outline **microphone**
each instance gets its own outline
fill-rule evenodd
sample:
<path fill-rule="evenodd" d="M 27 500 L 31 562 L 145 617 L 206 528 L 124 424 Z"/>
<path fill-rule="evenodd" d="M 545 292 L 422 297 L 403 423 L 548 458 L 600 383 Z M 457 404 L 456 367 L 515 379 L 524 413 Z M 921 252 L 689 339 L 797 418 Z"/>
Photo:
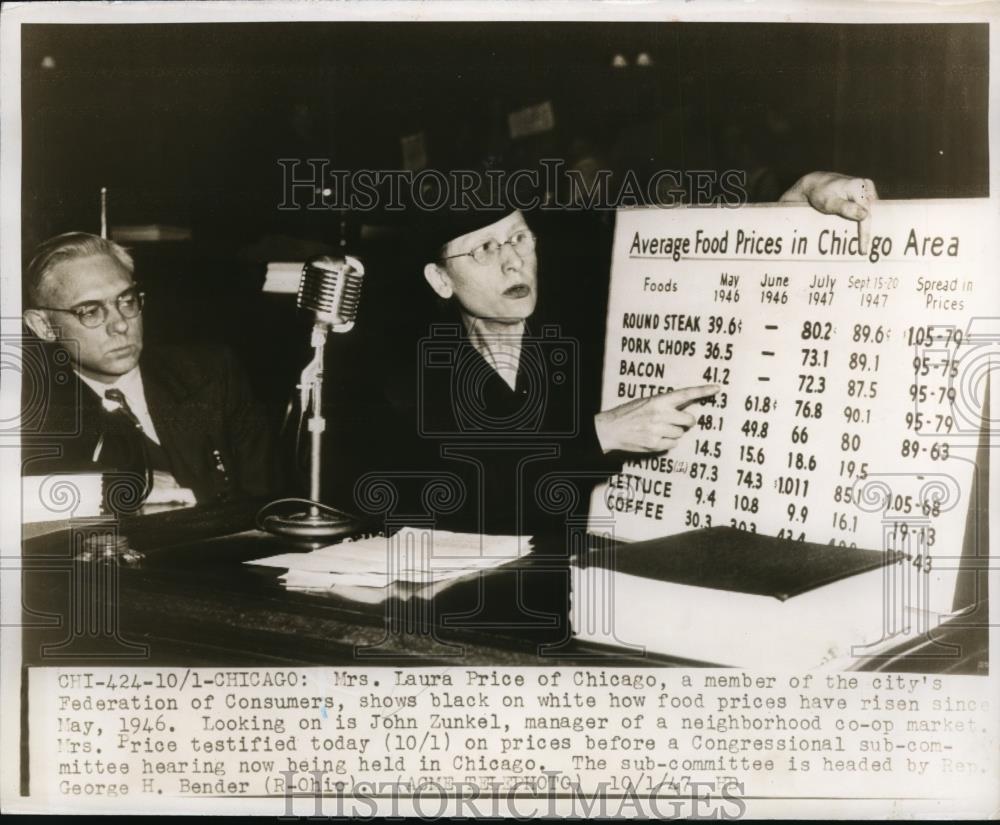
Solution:
<path fill-rule="evenodd" d="M 355 326 L 365 268 L 358 259 L 347 255 L 339 256 L 321 255 L 309 259 L 303 266 L 297 296 L 297 306 L 314 314 L 314 321 L 311 336 L 313 358 L 303 371 L 299 385 L 302 417 L 309 411 L 308 429 L 310 433 L 309 499 L 284 499 L 267 506 L 258 515 L 258 523 L 264 529 L 282 536 L 311 541 L 323 541 L 358 531 L 359 519 L 321 503 L 321 443 L 326 424 L 323 412 L 324 352 L 329 332 L 348 332 Z M 288 503 L 305 504 L 308 509 L 285 515 L 274 513 L 263 516 L 271 507 Z"/>
<path fill-rule="evenodd" d="M 364 272 L 363 264 L 352 256 L 338 256 L 320 255 L 309 259 L 303 267 L 297 297 L 297 306 L 315 313 L 316 323 L 340 333 L 349 331 L 353 328 L 357 315 Z"/>

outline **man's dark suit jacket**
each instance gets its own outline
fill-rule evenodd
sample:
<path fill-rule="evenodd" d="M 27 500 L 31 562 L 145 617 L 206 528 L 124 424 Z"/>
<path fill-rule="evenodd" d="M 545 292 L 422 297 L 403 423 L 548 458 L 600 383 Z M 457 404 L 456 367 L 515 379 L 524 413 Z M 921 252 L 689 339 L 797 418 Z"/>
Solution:
<path fill-rule="evenodd" d="M 266 495 L 273 491 L 275 478 L 273 445 L 265 417 L 253 398 L 245 375 L 229 350 L 180 347 L 145 348 L 139 362 L 147 405 L 162 447 L 178 485 L 191 489 L 199 502 L 242 495 Z M 22 388 L 22 471 L 25 476 L 59 472 L 107 471 L 119 469 L 91 461 L 101 433 L 102 402 L 91 389 L 79 379 L 64 351 L 38 343 L 31 357 L 26 359 Z"/>

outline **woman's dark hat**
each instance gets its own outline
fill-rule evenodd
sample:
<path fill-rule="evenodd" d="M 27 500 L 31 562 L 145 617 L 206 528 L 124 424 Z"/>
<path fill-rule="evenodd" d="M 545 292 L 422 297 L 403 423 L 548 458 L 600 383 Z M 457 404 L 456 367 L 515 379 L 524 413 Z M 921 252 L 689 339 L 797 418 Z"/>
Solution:
<path fill-rule="evenodd" d="M 482 186 L 472 191 L 451 191 L 448 200 L 437 208 L 420 209 L 417 205 L 412 207 L 417 214 L 412 225 L 416 243 L 425 262 L 438 261 L 444 246 L 454 239 L 497 222 L 514 212 L 530 204 L 530 199 L 518 196 L 511 197 L 510 193 L 504 192 L 503 180 L 498 177 L 491 188 L 489 180 L 484 180 Z"/>

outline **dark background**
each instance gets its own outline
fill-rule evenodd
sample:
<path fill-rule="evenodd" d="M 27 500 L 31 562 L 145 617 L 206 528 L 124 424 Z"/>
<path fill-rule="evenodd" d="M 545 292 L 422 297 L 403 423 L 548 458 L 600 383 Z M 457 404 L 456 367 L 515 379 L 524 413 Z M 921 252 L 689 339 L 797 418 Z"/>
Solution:
<path fill-rule="evenodd" d="M 751 200 L 774 200 L 804 172 L 820 169 L 872 177 L 884 198 L 967 197 L 988 195 L 988 27 L 984 25 L 893 25 L 520 23 L 477 23 L 296 23 L 138 25 L 32 25 L 22 27 L 23 188 L 22 233 L 25 255 L 45 237 L 69 230 L 98 231 L 98 192 L 110 188 L 110 227 L 160 223 L 190 229 L 190 240 L 131 244 L 147 296 L 147 341 L 224 342 L 236 348 L 277 419 L 306 355 L 308 319 L 297 315 L 291 298 L 260 295 L 266 260 L 295 260 L 338 243 L 342 216 L 330 212 L 282 211 L 281 158 L 327 157 L 336 169 L 401 169 L 400 137 L 424 131 L 430 168 L 528 167 L 543 156 L 637 174 L 641 181 L 655 170 L 745 170 Z M 367 264 L 366 288 L 356 331 L 331 341 L 328 367 L 333 404 L 359 373 L 378 368 L 374 353 L 394 346 L 434 305 L 402 230 L 407 214 L 376 211 L 346 215 L 350 249 Z M 531 221 L 538 235 L 543 300 L 601 340 L 611 214 L 542 215 Z M 547 100 L 555 113 L 554 131 L 517 140 L 508 137 L 508 113 Z M 646 53 L 653 65 L 637 66 L 638 54 Z M 612 66 L 617 54 L 629 65 Z"/>
<path fill-rule="evenodd" d="M 266 24 L 38 25 L 23 27 L 24 232 L 29 243 L 70 226 L 94 225 L 96 193 L 102 184 L 111 189 L 117 223 L 159 222 L 193 226 L 205 235 L 246 240 L 279 228 L 311 235 L 307 217 L 275 214 L 280 195 L 279 157 L 327 157 L 334 168 L 400 169 L 400 136 L 425 130 L 431 166 L 441 169 L 473 165 L 488 155 L 516 168 L 542 155 L 572 159 L 586 143 L 612 168 L 728 169 L 769 170 L 777 194 L 806 169 L 829 169 L 876 178 L 884 198 L 986 195 L 987 163 L 988 28 L 984 25 L 905 25 L 486 23 L 431 24 L 270 23 Z M 557 120 L 554 132 L 517 141 L 507 138 L 506 117 L 510 110 L 551 99 Z M 649 68 L 635 65 L 642 51 L 654 62 Z M 612 67 L 615 54 L 626 58 L 628 68 Z"/>

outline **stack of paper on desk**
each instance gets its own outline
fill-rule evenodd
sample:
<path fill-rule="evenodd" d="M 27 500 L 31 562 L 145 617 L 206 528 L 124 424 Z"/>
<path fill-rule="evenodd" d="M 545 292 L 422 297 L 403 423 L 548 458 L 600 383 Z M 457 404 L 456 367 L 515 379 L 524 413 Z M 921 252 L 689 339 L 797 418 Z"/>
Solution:
<path fill-rule="evenodd" d="M 493 568 L 520 557 L 526 551 L 527 540 L 517 536 L 485 536 L 406 527 L 389 537 L 379 536 L 322 547 L 307 553 L 289 553 L 252 561 L 258 565 L 287 568 L 281 579 L 290 590 L 324 590 L 337 589 L 340 594 L 359 601 L 376 602 L 392 596 L 403 598 L 432 595 L 458 579 L 479 571 Z"/>

